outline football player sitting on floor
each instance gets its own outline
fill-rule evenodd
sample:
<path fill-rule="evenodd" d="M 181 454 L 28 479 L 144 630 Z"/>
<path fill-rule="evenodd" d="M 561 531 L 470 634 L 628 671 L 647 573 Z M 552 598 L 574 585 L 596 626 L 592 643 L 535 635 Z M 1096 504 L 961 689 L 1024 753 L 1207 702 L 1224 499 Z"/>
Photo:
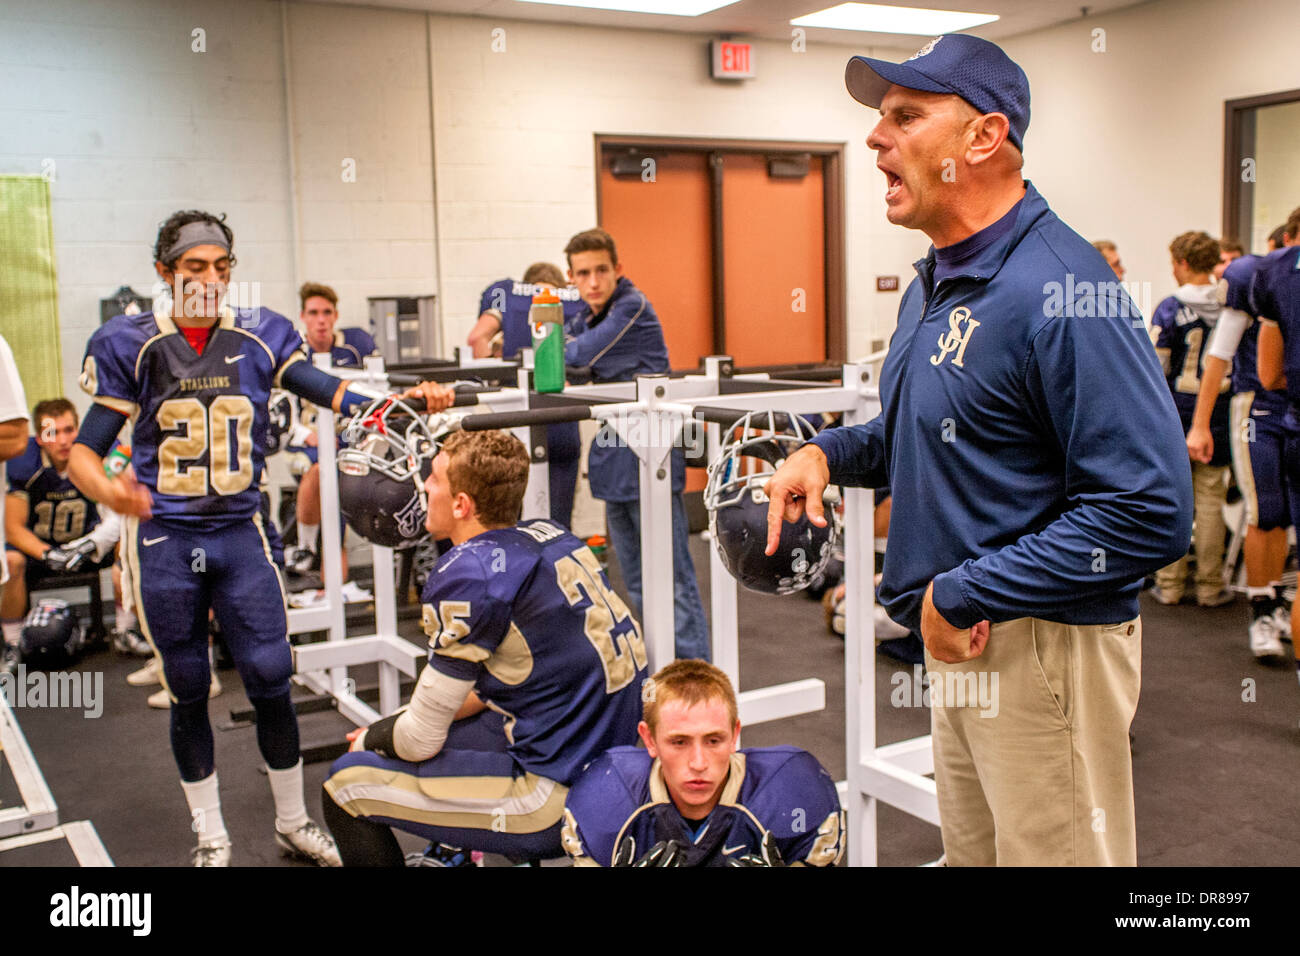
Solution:
<path fill-rule="evenodd" d="M 716 666 L 697 660 L 676 660 L 659 671 L 644 692 L 644 718 L 637 728 L 646 748 L 616 747 L 592 763 L 570 790 L 565 812 L 564 849 L 579 866 L 828 866 L 837 864 L 843 849 L 843 815 L 833 780 L 810 753 L 791 746 L 738 749 L 740 726 L 735 695 L 727 676 Z"/>
<path fill-rule="evenodd" d="M 455 432 L 445 442 L 424 485 L 428 495 L 426 527 L 436 538 L 449 538 L 455 546 L 441 557 L 423 590 L 425 629 L 429 636 L 429 665 L 422 671 L 409 707 L 354 733 L 352 751 L 335 762 L 324 785 L 323 813 L 346 865 L 403 866 L 404 858 L 391 827 L 432 840 L 430 851 L 456 866 L 462 850 L 500 853 L 516 861 L 562 856 L 560 833 L 565 796 L 584 766 L 611 746 L 634 743 L 647 658 L 638 625 L 586 545 L 552 520 L 518 522 L 529 471 L 529 454 L 519 440 L 504 432 Z"/>

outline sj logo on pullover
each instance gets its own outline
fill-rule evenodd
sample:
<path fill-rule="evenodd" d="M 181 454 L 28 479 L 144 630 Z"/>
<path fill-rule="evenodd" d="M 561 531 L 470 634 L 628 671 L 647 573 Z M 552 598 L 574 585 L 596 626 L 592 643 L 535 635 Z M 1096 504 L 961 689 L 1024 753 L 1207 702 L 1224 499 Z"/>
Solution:
<path fill-rule="evenodd" d="M 951 311 L 948 318 L 950 328 L 948 332 L 940 336 L 938 343 L 940 351 L 930 357 L 931 364 L 938 367 L 954 352 L 956 353 L 951 364 L 962 369 L 964 355 L 973 333 L 981 323 L 971 318 L 970 309 L 960 305 Z M 965 327 L 963 332 L 963 322 Z"/>

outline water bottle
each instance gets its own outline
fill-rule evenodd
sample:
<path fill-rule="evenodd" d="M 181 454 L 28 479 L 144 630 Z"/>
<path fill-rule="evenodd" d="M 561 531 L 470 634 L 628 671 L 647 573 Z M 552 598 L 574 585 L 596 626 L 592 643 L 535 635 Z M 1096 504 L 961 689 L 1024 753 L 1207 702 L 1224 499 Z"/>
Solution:
<path fill-rule="evenodd" d="M 540 393 L 563 391 L 565 384 L 564 345 L 564 314 L 560 299 L 550 288 L 542 287 L 533 296 L 529 315 L 534 353 L 534 389 Z"/>
<path fill-rule="evenodd" d="M 104 471 L 110 479 L 122 474 L 131 461 L 131 447 L 118 443 L 104 460 Z"/>

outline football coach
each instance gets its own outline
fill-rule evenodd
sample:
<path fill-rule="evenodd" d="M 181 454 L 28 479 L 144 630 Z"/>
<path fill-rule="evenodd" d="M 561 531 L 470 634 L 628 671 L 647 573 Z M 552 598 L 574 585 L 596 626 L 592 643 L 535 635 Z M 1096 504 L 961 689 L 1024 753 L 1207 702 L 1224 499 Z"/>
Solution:
<path fill-rule="evenodd" d="M 1026 73 L 997 46 L 974 36 L 944 34 L 900 64 L 857 56 L 848 61 L 845 84 L 855 99 L 881 114 L 865 143 L 879 155 L 889 222 L 926 233 L 933 243 L 904 296 L 881 376 L 882 415 L 866 424 L 829 430 L 791 456 L 770 481 L 769 551 L 774 549 L 781 523 L 807 511 L 822 523 L 822 489 L 829 483 L 893 489 L 892 527 L 879 598 L 891 618 L 923 635 L 931 678 L 934 765 L 944 848 L 949 865 L 1136 865 L 1136 844 L 1129 728 L 1139 696 L 1141 632 L 1137 598 L 1143 576 L 1184 554 L 1190 541 L 1193 490 L 1180 422 L 1140 316 L 1098 251 L 1060 220 L 1020 170 L 1031 101 Z M 993 688 L 998 706 L 981 708 L 977 694 L 943 694 L 941 688 Z"/>

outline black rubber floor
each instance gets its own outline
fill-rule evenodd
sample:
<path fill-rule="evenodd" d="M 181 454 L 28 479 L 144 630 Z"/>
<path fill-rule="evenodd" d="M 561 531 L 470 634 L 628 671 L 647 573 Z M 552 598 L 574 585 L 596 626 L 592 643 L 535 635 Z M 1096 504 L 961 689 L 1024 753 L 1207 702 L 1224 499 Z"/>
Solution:
<path fill-rule="evenodd" d="M 1293 822 L 1300 788 L 1300 690 L 1293 663 L 1269 668 L 1256 663 L 1247 648 L 1245 601 L 1216 610 L 1162 607 L 1144 598 L 1143 692 L 1136 721 L 1135 780 L 1140 865 L 1300 865 L 1300 836 Z M 151 688 L 130 687 L 124 677 L 141 662 L 104 651 L 84 659 L 77 670 L 103 674 L 103 714 L 89 719 L 80 710 L 28 708 L 15 711 L 59 806 L 62 821 L 91 820 L 117 865 L 184 865 L 195 840 L 168 743 L 168 714 L 144 706 Z M 747 594 L 741 604 L 741 688 L 760 687 L 811 676 L 825 680 L 828 706 L 823 712 L 744 730 L 743 745 L 795 744 L 812 751 L 838 780 L 845 772 L 843 644 L 826 630 L 820 605 L 800 596 L 784 598 Z M 211 703 L 225 820 L 234 841 L 235 865 L 298 865 L 282 859 L 273 842 L 271 797 L 251 725 L 231 726 L 230 710 L 248 706 L 234 671 L 222 671 L 225 693 Z M 942 850 L 938 829 L 887 806 L 878 813 L 878 855 L 881 865 L 915 865 L 936 859 Z M 913 674 L 909 667 L 879 656 L 876 674 L 878 743 L 886 743 L 928 732 L 928 710 L 891 706 L 891 690 Z M 350 725 L 334 712 L 307 714 L 300 721 L 304 746 L 339 741 Z M 308 810 L 319 820 L 319 788 L 329 768 L 324 762 L 306 766 Z M 692 544 L 703 593 L 708 594 L 707 544 L 697 538 Z M 417 639 L 418 622 L 403 623 L 401 631 Z M 22 864 L 40 863 L 36 853 L 23 853 Z M 0 858 L 0 866 L 21 864 L 16 855 Z M 355 675 L 363 688 L 369 675 Z"/>

